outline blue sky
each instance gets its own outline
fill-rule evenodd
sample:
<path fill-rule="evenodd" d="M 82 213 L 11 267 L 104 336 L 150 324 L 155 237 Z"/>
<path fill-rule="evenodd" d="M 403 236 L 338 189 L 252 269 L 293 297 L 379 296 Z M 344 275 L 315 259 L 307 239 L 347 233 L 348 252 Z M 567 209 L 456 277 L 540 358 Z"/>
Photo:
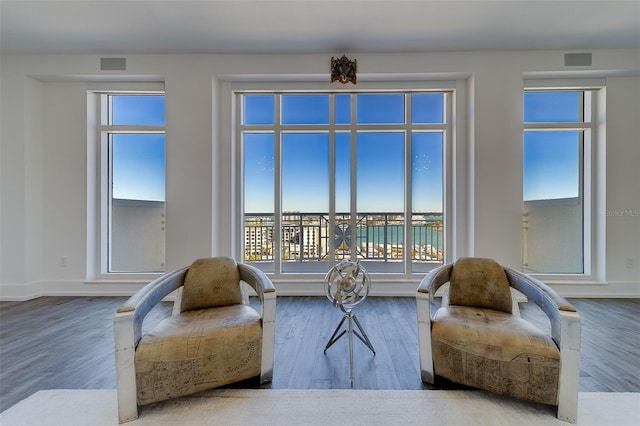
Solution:
<path fill-rule="evenodd" d="M 357 210 L 363 212 L 400 212 L 404 210 L 405 149 L 403 134 L 397 131 L 358 132 L 356 139 Z M 525 133 L 523 141 L 524 200 L 577 197 L 579 192 L 580 134 L 576 131 L 537 131 Z M 329 208 L 329 136 L 325 131 L 285 133 L 282 140 L 282 199 L 284 211 L 327 212 Z M 165 197 L 165 139 L 163 134 L 114 134 L 113 139 L 113 198 L 163 201 Z M 412 139 L 412 198 L 414 211 L 442 211 L 443 141 L 440 132 L 414 132 Z M 250 133 L 245 136 L 245 208 L 247 212 L 272 212 L 274 184 L 274 138 L 272 133 Z M 579 92 L 527 92 L 524 96 L 524 122 L 578 122 L 579 118 Z M 113 96 L 113 124 L 129 125 L 165 125 L 164 96 Z M 403 95 L 361 94 L 356 99 L 356 122 L 363 124 L 395 124 L 405 122 Z M 287 95 L 282 98 L 282 120 L 284 124 L 329 124 L 329 96 Z M 336 161 L 336 211 L 345 213 L 350 207 L 351 133 L 337 131 L 335 139 Z M 415 123 L 441 123 L 443 119 L 443 97 L 439 94 L 413 95 L 411 120 Z M 275 115 L 273 97 L 269 95 L 246 96 L 245 119 L 246 124 L 273 124 Z M 350 120 L 350 95 L 336 95 L 335 120 L 336 124 L 348 124 Z"/>
<path fill-rule="evenodd" d="M 160 201 L 165 201 L 165 134 L 114 134 L 112 138 L 113 162 L 113 198 L 126 199 Z"/>
<path fill-rule="evenodd" d="M 580 132 L 572 130 L 566 131 L 526 131 L 523 138 L 523 196 L 524 200 L 571 198 L 579 196 L 580 156 Z M 571 92 L 525 92 L 524 97 L 524 123 L 578 123 L 580 119 L 580 92 Z"/>
<path fill-rule="evenodd" d="M 113 176 L 113 197 L 124 199 L 165 201 L 165 134 L 150 134 L 118 133 L 112 135 L 112 142 L 113 162 L 112 166 Z M 112 125 L 138 125 L 161 126 L 165 125 L 165 105 L 164 96 L 155 95 L 121 96 L 112 96 Z"/>
<path fill-rule="evenodd" d="M 362 131 L 356 135 L 356 152 L 357 210 L 363 212 L 404 212 L 405 158 L 404 133 L 396 131 Z M 329 133 L 320 131 L 307 133 L 299 132 L 282 133 L 282 211 L 323 212 L 329 211 Z M 273 212 L 274 148 L 274 136 L 269 133 L 246 133 L 244 143 L 245 212 Z M 442 137 L 440 133 L 414 133 L 412 151 L 414 159 L 413 192 L 414 211 L 442 211 Z M 356 121 L 360 124 L 400 124 L 405 122 L 404 96 L 400 94 L 386 95 L 367 94 L 358 96 L 356 102 Z M 291 95 L 282 97 L 282 122 L 289 125 L 304 124 L 329 124 L 329 98 L 325 95 Z M 350 211 L 351 133 L 344 129 L 335 133 L 335 182 L 336 212 Z M 274 123 L 274 98 L 270 95 L 252 95 L 245 98 L 245 125 L 270 125 Z M 439 94 L 414 95 L 413 121 L 419 123 L 441 123 L 443 119 L 443 96 Z M 350 109 L 350 95 L 336 95 L 335 112 L 335 124 L 349 124 L 351 120 Z"/>

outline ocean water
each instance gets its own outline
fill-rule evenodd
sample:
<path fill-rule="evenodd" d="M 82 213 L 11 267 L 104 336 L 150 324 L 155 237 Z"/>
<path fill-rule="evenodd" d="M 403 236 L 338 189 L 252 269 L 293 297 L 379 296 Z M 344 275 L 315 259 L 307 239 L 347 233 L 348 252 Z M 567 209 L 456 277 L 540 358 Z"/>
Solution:
<path fill-rule="evenodd" d="M 388 225 L 386 226 L 377 226 L 359 227 L 357 231 L 357 240 L 359 246 L 364 243 L 386 245 L 384 244 L 399 245 L 404 245 L 404 231 L 402 225 Z M 422 246 L 429 245 L 437 250 L 442 250 L 444 238 L 443 232 L 440 227 L 420 225 L 414 225 L 411 231 L 413 241 L 412 245 Z"/>

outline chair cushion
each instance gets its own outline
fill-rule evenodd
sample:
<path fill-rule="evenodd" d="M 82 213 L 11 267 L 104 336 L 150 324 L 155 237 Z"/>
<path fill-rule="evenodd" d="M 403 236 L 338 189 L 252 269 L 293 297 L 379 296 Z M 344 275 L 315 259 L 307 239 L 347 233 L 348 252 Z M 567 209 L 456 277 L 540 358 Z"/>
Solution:
<path fill-rule="evenodd" d="M 165 319 L 143 337 L 135 351 L 135 363 L 138 405 L 142 405 L 166 399 L 182 396 L 254 377 L 260 375 L 262 339 L 261 317 L 252 307 L 244 305 L 232 305 L 217 308 L 188 311 Z"/>
<path fill-rule="evenodd" d="M 205 258 L 196 260 L 189 268 L 185 278 L 181 306 L 181 311 L 208 308 L 242 303 L 242 293 L 238 268 L 234 259 L 227 257 L 216 257 L 214 258 Z"/>
<path fill-rule="evenodd" d="M 449 301 L 451 305 L 467 306 L 492 309 L 505 312 L 512 313 L 512 297 L 508 279 L 502 266 L 492 259 L 476 258 L 461 258 L 454 263 L 450 280 Z"/>
<path fill-rule="evenodd" d="M 438 309 L 434 318 L 432 328 L 432 348 L 435 374 L 455 382 L 526 400 L 550 404 L 557 404 L 557 396 L 560 361 L 560 352 L 552 338 L 527 321 L 517 316 L 494 310 L 460 306 L 448 306 Z"/>

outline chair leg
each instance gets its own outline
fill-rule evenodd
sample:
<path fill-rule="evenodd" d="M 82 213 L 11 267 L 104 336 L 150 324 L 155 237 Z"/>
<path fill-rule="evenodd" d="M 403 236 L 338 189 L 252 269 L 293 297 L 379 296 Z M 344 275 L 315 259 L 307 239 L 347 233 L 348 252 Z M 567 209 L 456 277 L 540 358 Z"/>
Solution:
<path fill-rule="evenodd" d="M 138 418 L 138 409 L 136 401 L 136 396 L 127 395 L 121 390 L 123 389 L 117 388 L 118 410 L 118 416 L 120 424 L 128 422 L 134 420 Z"/>
<path fill-rule="evenodd" d="M 124 423 L 134 420 L 138 418 L 137 393 L 134 368 L 133 363 L 133 357 L 125 351 L 116 352 L 116 368 L 117 390 L 117 399 L 119 422 Z"/>
<path fill-rule="evenodd" d="M 430 301 L 429 295 L 425 293 L 418 293 L 416 297 L 418 329 L 419 351 L 421 378 L 422 382 L 434 384 L 435 378 L 431 345 Z"/>
<path fill-rule="evenodd" d="M 560 383 L 557 417 L 560 420 L 571 423 L 577 423 L 578 407 L 578 383 Z"/>
<path fill-rule="evenodd" d="M 114 321 L 115 359 L 118 414 L 119 422 L 123 423 L 134 420 L 138 418 L 137 394 L 135 368 L 135 356 L 133 322 L 133 312 L 116 313 Z"/>
<path fill-rule="evenodd" d="M 558 398 L 558 411 L 557 415 L 558 419 L 572 423 L 577 423 L 579 380 L 580 344 L 581 327 L 578 314 L 574 312 L 569 312 L 561 311 L 561 334 L 562 338 L 560 348 L 561 359 L 560 364 Z"/>
<path fill-rule="evenodd" d="M 265 293 L 262 303 L 262 315 L 263 319 L 262 326 L 262 348 L 261 361 L 260 384 L 268 383 L 272 380 L 274 364 L 275 325 L 276 307 L 276 295 L 274 291 L 270 293 Z"/>
<path fill-rule="evenodd" d="M 567 404 L 560 402 L 558 406 L 557 417 L 560 420 L 571 423 L 577 423 L 577 404 Z"/>

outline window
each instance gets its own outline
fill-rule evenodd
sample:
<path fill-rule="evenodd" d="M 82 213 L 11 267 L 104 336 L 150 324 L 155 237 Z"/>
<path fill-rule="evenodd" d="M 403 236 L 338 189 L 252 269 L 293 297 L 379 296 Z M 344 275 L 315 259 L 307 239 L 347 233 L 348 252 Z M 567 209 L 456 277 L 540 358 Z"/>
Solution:
<path fill-rule="evenodd" d="M 452 91 L 425 92 L 398 92 L 329 93 L 325 92 L 238 93 L 238 137 L 240 149 L 243 224 L 242 228 L 244 260 L 275 274 L 299 272 L 326 272 L 330 264 L 341 259 L 357 259 L 371 272 L 407 273 L 423 272 L 443 263 L 445 254 L 444 171 L 445 148 L 450 138 L 450 110 Z"/>
<path fill-rule="evenodd" d="M 590 270 L 590 250 L 591 172 L 590 168 L 595 108 L 595 95 L 593 90 L 547 90 L 525 90 L 524 97 L 523 181 L 524 208 L 523 217 L 523 266 L 525 271 L 532 273 L 567 274 L 587 274 Z"/>
<path fill-rule="evenodd" d="M 160 93 L 101 93 L 100 98 L 100 123 L 99 130 L 101 145 L 101 244 L 100 257 L 101 273 L 126 273 L 159 272 L 164 271 L 165 233 L 165 136 L 164 95 Z"/>

